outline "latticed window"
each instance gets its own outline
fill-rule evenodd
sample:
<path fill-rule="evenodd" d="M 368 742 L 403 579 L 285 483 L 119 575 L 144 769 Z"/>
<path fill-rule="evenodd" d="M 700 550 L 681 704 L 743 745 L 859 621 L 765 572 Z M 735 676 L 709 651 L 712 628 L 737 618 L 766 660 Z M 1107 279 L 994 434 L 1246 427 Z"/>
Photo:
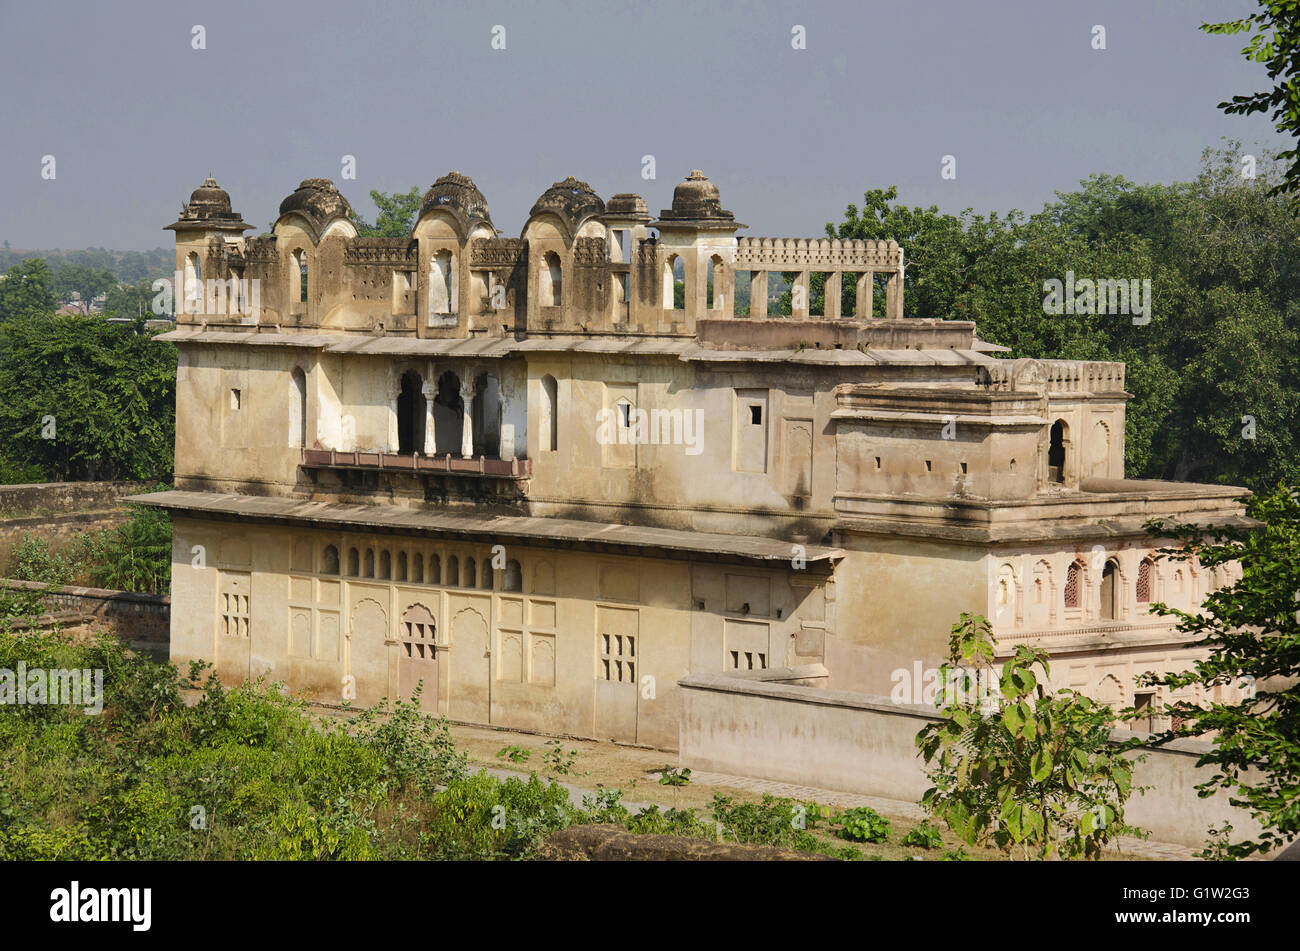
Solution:
<path fill-rule="evenodd" d="M 1064 607 L 1069 608 L 1076 608 L 1080 607 L 1079 590 L 1080 564 L 1074 561 L 1067 570 L 1064 592 Z"/>
<path fill-rule="evenodd" d="M 1141 603 L 1150 603 L 1150 582 L 1152 562 L 1150 558 L 1144 558 L 1139 565 L 1136 584 L 1136 602 Z"/>
<path fill-rule="evenodd" d="M 635 683 L 635 635 L 621 635 L 601 634 L 601 676 L 604 680 L 622 683 Z"/>
<path fill-rule="evenodd" d="M 437 653 L 435 642 L 436 624 L 431 614 L 421 606 L 417 605 L 408 610 L 403 617 L 403 635 L 401 639 L 405 655 L 407 658 L 430 660 L 436 659 Z"/>
<path fill-rule="evenodd" d="M 249 599 L 250 577 L 245 573 L 223 574 L 221 587 L 219 609 L 219 631 L 223 636 L 248 638 L 250 633 L 250 606 Z"/>

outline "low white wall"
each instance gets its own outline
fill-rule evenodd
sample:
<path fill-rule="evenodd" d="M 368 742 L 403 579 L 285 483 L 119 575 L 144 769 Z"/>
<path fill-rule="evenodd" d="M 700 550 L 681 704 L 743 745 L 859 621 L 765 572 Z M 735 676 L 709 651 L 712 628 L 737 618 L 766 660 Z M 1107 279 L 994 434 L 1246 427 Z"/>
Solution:
<path fill-rule="evenodd" d="M 940 719 L 933 707 L 897 704 L 886 698 L 779 683 L 767 683 L 716 674 L 692 674 L 681 681 L 683 708 L 680 724 L 680 759 L 683 766 L 917 803 L 930 784 L 914 741 L 924 724 Z M 1211 768 L 1196 768 L 1197 757 L 1211 747 L 1207 743 L 1179 740 L 1158 749 L 1145 749 L 1146 759 L 1135 768 L 1135 784 L 1153 786 L 1143 795 L 1130 798 L 1126 811 L 1129 822 L 1150 832 L 1152 840 L 1201 847 L 1207 842 L 1206 830 L 1230 821 L 1236 837 L 1255 834 L 1259 827 L 1246 812 L 1230 805 L 1222 791 L 1207 799 L 1199 798 L 1194 787 L 1212 776 Z M 1113 735 L 1118 741 L 1134 735 L 1118 729 Z"/>

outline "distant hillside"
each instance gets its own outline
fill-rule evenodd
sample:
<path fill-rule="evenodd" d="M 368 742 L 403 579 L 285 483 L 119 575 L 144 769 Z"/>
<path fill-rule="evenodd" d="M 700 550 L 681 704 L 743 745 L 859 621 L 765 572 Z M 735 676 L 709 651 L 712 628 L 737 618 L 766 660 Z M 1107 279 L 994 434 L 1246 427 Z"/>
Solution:
<path fill-rule="evenodd" d="M 44 257 L 53 269 L 62 263 L 106 270 L 112 273 L 120 283 L 134 284 L 142 280 L 171 277 L 175 267 L 175 249 L 157 248 L 146 251 L 116 251 L 99 248 L 76 250 L 5 249 L 0 250 L 0 274 L 27 258 Z"/>

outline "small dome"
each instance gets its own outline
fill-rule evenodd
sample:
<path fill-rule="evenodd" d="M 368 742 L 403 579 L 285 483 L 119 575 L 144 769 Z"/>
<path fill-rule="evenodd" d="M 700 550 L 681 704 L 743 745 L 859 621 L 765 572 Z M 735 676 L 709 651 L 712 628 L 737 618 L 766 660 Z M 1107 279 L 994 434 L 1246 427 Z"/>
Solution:
<path fill-rule="evenodd" d="M 208 177 L 199 188 L 195 189 L 191 194 L 187 209 L 193 217 L 204 218 L 220 215 L 230 215 L 232 211 L 230 197 L 228 193 L 220 187 L 212 177 Z"/>
<path fill-rule="evenodd" d="M 662 220 L 677 220 L 682 221 L 715 219 L 723 221 L 735 219 L 733 213 L 722 209 L 719 190 L 704 174 L 701 170 L 696 169 L 691 171 L 689 176 L 675 188 L 671 209 L 662 211 L 660 216 Z"/>
<path fill-rule="evenodd" d="M 571 176 L 555 183 L 541 195 L 530 211 L 530 218 L 546 212 L 554 213 L 565 221 L 574 235 L 586 220 L 605 213 L 605 204 L 588 184 Z"/>
<path fill-rule="evenodd" d="M 421 215 L 435 208 L 443 208 L 452 211 L 466 227 L 477 220 L 492 226 L 486 198 L 470 178 L 456 171 L 451 171 L 437 180 L 424 196 L 421 208 Z"/>
<path fill-rule="evenodd" d="M 178 220 L 164 230 L 219 230 L 240 232 L 249 228 L 242 220 L 238 213 L 233 212 L 229 194 L 219 186 L 213 177 L 207 177 L 203 184 L 193 191 L 188 202 L 182 204 Z"/>
<path fill-rule="evenodd" d="M 319 226 L 338 216 L 351 218 L 352 209 L 348 201 L 339 191 L 331 180 L 323 178 L 311 178 L 301 182 L 297 190 L 283 201 L 278 209 L 281 217 L 291 212 L 299 212 L 315 220 Z"/>

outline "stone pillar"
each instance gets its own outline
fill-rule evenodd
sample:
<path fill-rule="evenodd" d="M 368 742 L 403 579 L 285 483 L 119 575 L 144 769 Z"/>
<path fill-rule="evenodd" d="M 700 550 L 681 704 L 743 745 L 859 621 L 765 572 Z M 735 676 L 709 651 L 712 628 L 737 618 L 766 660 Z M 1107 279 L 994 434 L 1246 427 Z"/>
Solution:
<path fill-rule="evenodd" d="M 471 458 L 474 454 L 472 414 L 472 409 L 475 386 L 476 368 L 467 368 L 465 377 L 461 379 L 460 395 L 462 400 L 462 438 L 461 455 L 465 458 Z"/>
<path fill-rule="evenodd" d="M 841 316 L 840 311 L 842 279 L 842 273 L 838 271 L 828 274 L 824 287 L 824 307 L 823 314 L 826 319 L 837 319 Z"/>
<path fill-rule="evenodd" d="M 894 272 L 890 277 L 886 285 L 886 319 L 901 319 L 903 315 L 902 310 L 902 272 Z"/>
<path fill-rule="evenodd" d="M 436 455 L 436 437 L 434 411 L 434 401 L 437 395 L 436 377 L 429 376 L 423 386 L 422 391 L 425 401 L 425 419 L 423 449 L 423 454 L 430 457 Z"/>
<path fill-rule="evenodd" d="M 750 299 L 750 316 L 757 317 L 767 317 L 768 271 L 761 271 L 751 272 Z"/>
<path fill-rule="evenodd" d="M 873 310 L 874 272 L 866 271 L 859 274 L 856 287 L 855 318 L 861 320 L 871 319 Z"/>
<path fill-rule="evenodd" d="M 792 285 L 792 317 L 799 318 L 808 318 L 810 309 L 810 271 L 800 271 Z"/>
<path fill-rule="evenodd" d="M 398 405 L 399 387 L 394 376 L 390 372 L 388 380 L 387 392 L 388 402 L 388 414 L 387 436 L 385 445 L 388 452 L 396 453 L 399 448 L 398 421 Z"/>

